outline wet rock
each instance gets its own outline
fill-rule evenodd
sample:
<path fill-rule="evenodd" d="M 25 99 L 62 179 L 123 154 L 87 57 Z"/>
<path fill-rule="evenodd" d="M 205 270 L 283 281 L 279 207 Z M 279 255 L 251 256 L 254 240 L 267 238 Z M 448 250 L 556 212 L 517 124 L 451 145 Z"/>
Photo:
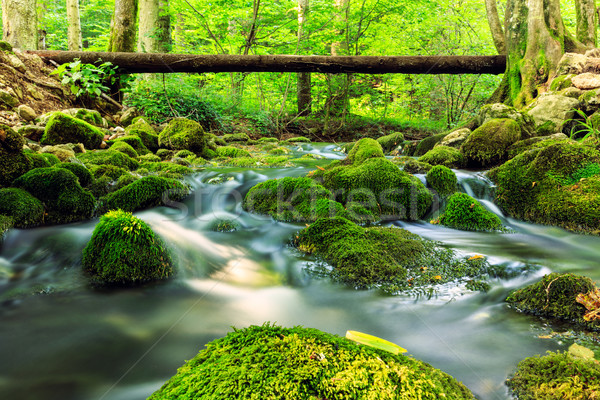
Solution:
<path fill-rule="evenodd" d="M 34 110 L 30 107 L 26 105 L 22 104 L 18 106 L 17 112 L 20 117 L 26 121 L 34 121 L 37 116 Z"/>

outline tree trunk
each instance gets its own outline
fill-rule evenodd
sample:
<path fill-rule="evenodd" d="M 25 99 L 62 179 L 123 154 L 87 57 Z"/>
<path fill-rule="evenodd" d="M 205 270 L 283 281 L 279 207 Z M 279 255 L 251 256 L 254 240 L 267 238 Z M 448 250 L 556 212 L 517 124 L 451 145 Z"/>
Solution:
<path fill-rule="evenodd" d="M 297 102 L 298 114 L 302 116 L 310 115 L 311 111 L 312 102 L 311 89 L 311 76 L 309 72 L 298 73 L 297 80 Z M 309 8 L 309 0 L 298 0 L 298 49 L 301 51 L 304 46 L 305 34 L 304 27 Z"/>
<path fill-rule="evenodd" d="M 329 96 L 326 103 L 326 115 L 343 116 L 349 112 L 349 99 L 348 95 L 351 77 L 348 75 L 340 76 L 328 76 L 329 90 Z M 349 0 L 335 0 L 337 10 L 336 23 L 339 40 L 332 43 L 331 48 L 331 56 L 347 56 L 349 51 L 348 41 L 347 40 L 348 8 L 350 3 Z"/>
<path fill-rule="evenodd" d="M 487 18 L 491 33 L 494 44 L 499 54 L 506 54 L 505 35 L 500 21 L 498 12 L 497 7 L 496 0 L 485 0 L 486 9 L 487 13 Z"/>
<path fill-rule="evenodd" d="M 2 0 L 3 37 L 3 40 L 9 43 L 15 48 L 26 50 L 36 50 L 38 47 L 38 36 L 36 0 Z"/>
<path fill-rule="evenodd" d="M 80 19 L 79 6 L 79 0 L 67 0 L 66 5 L 67 9 L 68 33 L 68 51 L 82 51 L 82 36 Z"/>
<path fill-rule="evenodd" d="M 137 0 L 115 0 L 115 8 L 111 24 L 111 31 L 108 48 L 108 52 L 131 52 L 135 51 L 136 43 L 136 36 L 137 4 Z"/>
<path fill-rule="evenodd" d="M 584 45 L 591 48 L 596 46 L 597 28 L 596 11 L 595 0 L 575 0 L 576 16 L 577 23 L 576 32 L 576 38 Z"/>
<path fill-rule="evenodd" d="M 158 53 L 158 43 L 156 35 L 156 27 L 159 15 L 159 0 L 139 0 L 139 12 L 138 35 L 138 51 L 145 53 Z"/>
<path fill-rule="evenodd" d="M 157 47 L 158 53 L 166 53 L 170 52 L 172 48 L 171 29 L 171 15 L 169 11 L 169 0 L 159 0 L 159 14 L 158 16 L 156 34 L 158 43 Z"/>

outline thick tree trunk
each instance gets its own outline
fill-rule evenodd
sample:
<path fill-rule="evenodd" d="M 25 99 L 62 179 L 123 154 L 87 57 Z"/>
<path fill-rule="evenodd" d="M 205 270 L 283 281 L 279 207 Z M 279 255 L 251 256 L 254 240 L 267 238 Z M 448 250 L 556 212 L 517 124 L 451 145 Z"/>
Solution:
<path fill-rule="evenodd" d="M 485 0 L 487 18 L 491 33 L 494 44 L 499 54 L 506 54 L 505 36 L 504 31 L 499 16 L 497 8 L 496 0 Z"/>
<path fill-rule="evenodd" d="M 46 50 L 29 52 L 60 63 L 69 62 L 78 57 L 83 63 L 96 63 L 99 59 L 113 63 L 128 73 L 223 72 L 316 72 L 337 74 L 344 73 L 358 73 L 375 74 L 392 73 L 415 74 L 503 74 L 506 68 L 506 57 L 501 55 L 495 56 L 339 56 L 261 55 L 204 55 L 149 53 L 70 52 Z"/>
<path fill-rule="evenodd" d="M 36 0 L 2 0 L 3 37 L 3 40 L 9 43 L 15 48 L 26 50 L 36 50 L 38 47 L 38 34 L 37 19 Z"/>
<path fill-rule="evenodd" d="M 135 51 L 136 43 L 136 25 L 138 4 L 137 0 L 115 0 L 115 8 L 111 24 L 111 31 L 108 48 L 108 52 L 131 52 Z"/>
<path fill-rule="evenodd" d="M 588 47 L 596 47 L 597 25 L 595 0 L 575 0 L 576 14 L 577 25 L 576 30 L 576 38 L 584 45 Z"/>
<path fill-rule="evenodd" d="M 79 0 L 67 0 L 66 4 L 67 8 L 68 34 L 68 51 L 82 51 L 82 36 L 80 20 L 79 5 Z"/>
<path fill-rule="evenodd" d="M 300 72 L 297 77 L 297 101 L 298 115 L 305 116 L 310 114 L 312 105 L 311 86 L 311 77 L 309 72 Z M 298 0 L 298 47 L 300 51 L 304 45 L 305 36 L 304 27 L 309 9 L 309 0 Z"/>

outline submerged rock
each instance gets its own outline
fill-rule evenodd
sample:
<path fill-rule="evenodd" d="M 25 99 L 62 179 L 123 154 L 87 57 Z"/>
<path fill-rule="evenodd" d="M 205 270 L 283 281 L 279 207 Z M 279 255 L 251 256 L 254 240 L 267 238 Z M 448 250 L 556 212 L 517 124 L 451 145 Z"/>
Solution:
<path fill-rule="evenodd" d="M 463 385 L 447 374 L 423 362 L 404 355 L 396 355 L 313 329 L 300 327 L 285 328 L 266 324 L 233 331 L 223 338 L 207 344 L 205 349 L 179 369 L 175 375 L 151 396 L 148 400 L 186 400 L 212 398 L 269 399 L 340 399 L 345 398 L 368 399 L 416 399 L 431 400 L 443 398 L 450 399 L 474 399 L 473 394 Z"/>

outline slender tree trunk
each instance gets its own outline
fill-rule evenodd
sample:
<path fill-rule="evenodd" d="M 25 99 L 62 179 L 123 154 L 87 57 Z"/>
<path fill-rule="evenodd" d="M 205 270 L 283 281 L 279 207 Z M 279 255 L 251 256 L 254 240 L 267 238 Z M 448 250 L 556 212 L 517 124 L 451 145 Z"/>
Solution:
<path fill-rule="evenodd" d="M 79 4 L 79 0 L 67 0 L 66 4 L 67 8 L 68 34 L 68 51 L 82 51 L 82 36 L 80 19 Z"/>
<path fill-rule="evenodd" d="M 596 47 L 597 27 L 597 22 L 595 0 L 575 0 L 576 16 L 577 23 L 576 32 L 576 38 L 584 45 L 590 47 Z"/>
<path fill-rule="evenodd" d="M 15 48 L 26 50 L 36 50 L 38 47 L 38 36 L 37 17 L 36 0 L 2 0 L 3 37 L 3 40 L 9 43 Z"/>
<path fill-rule="evenodd" d="M 136 47 L 136 25 L 138 5 L 138 0 L 115 0 L 115 8 L 111 24 L 111 31 L 108 48 L 108 52 L 134 52 Z"/>
<path fill-rule="evenodd" d="M 297 100 L 298 114 L 304 116 L 309 115 L 311 112 L 312 101 L 311 90 L 311 74 L 306 72 L 297 74 Z M 309 0 L 298 0 L 298 50 L 303 50 L 305 37 L 304 27 L 309 8 Z"/>
<path fill-rule="evenodd" d="M 328 76 L 329 86 L 329 97 L 326 104 L 326 115 L 343 116 L 349 112 L 349 103 L 348 92 L 350 84 L 351 75 L 344 75 L 340 76 Z M 347 38 L 348 10 L 350 0 L 335 0 L 336 7 L 338 12 L 336 19 L 336 24 L 338 27 L 338 34 L 339 40 L 332 43 L 331 48 L 331 56 L 345 56 L 349 54 L 349 48 Z"/>
<path fill-rule="evenodd" d="M 504 32 L 499 16 L 497 8 L 496 0 L 485 0 L 486 9 L 487 13 L 487 18 L 490 29 L 495 46 L 499 54 L 506 54 L 505 36 Z"/>

